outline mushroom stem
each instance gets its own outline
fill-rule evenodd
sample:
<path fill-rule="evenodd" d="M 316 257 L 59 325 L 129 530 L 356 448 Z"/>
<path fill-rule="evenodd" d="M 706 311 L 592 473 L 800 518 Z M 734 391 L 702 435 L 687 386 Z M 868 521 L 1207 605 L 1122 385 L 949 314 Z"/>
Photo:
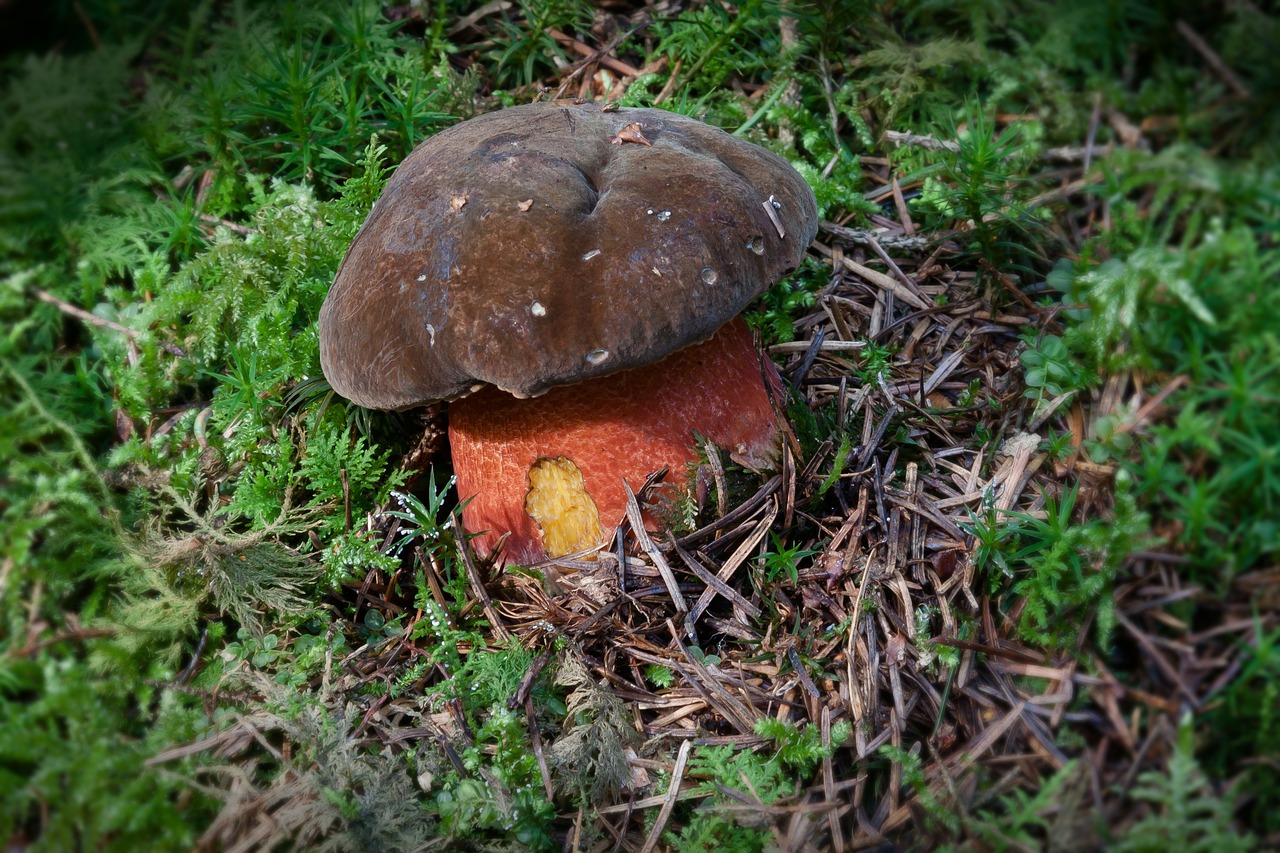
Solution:
<path fill-rule="evenodd" d="M 490 386 L 449 406 L 449 435 L 459 495 L 470 500 L 462 512 L 467 530 L 480 533 L 473 543 L 481 555 L 489 555 L 502 534 L 509 533 L 502 560 L 525 565 L 609 541 L 627 508 L 623 479 L 636 490 L 654 470 L 669 468 L 667 482 L 687 493 L 690 463 L 696 460 L 695 434 L 706 437 L 751 467 L 769 467 L 776 452 L 778 430 L 766 383 L 781 388 L 774 366 L 757 351 L 746 323 L 738 317 L 705 342 L 679 351 L 653 365 L 554 389 L 537 398 L 520 400 Z M 547 513 L 547 507 L 569 507 L 563 525 Z"/>

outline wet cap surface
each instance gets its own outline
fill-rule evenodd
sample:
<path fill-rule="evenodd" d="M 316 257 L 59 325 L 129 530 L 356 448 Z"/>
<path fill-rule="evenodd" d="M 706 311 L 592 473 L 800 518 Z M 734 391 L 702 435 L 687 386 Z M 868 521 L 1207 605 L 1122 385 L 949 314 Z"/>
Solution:
<path fill-rule="evenodd" d="M 706 338 L 797 265 L 816 231 L 816 207 L 811 188 L 781 157 L 700 122 L 654 108 L 603 112 L 598 104 L 541 103 L 501 110 L 461 123 L 424 142 L 400 165 L 350 248 L 319 316 L 323 372 L 337 392 L 363 407 L 397 409 L 462 395 L 486 383 L 519 396 L 536 396 L 550 388 L 647 364 Z"/>

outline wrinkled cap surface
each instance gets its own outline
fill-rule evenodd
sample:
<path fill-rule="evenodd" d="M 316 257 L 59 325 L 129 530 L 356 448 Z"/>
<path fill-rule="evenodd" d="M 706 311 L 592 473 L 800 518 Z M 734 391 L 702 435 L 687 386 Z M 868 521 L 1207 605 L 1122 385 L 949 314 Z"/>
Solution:
<path fill-rule="evenodd" d="M 598 104 L 561 102 L 513 107 L 463 122 L 423 142 L 398 168 L 347 253 L 319 315 L 323 373 L 337 392 L 365 408 L 398 409 L 459 396 L 486 382 L 520 397 L 537 396 L 547 389 L 647 364 L 707 338 L 798 263 L 816 231 L 816 204 L 810 187 L 782 158 L 701 122 L 657 109 L 602 110 Z M 635 122 L 647 143 L 610 140 L 634 136 Z"/>

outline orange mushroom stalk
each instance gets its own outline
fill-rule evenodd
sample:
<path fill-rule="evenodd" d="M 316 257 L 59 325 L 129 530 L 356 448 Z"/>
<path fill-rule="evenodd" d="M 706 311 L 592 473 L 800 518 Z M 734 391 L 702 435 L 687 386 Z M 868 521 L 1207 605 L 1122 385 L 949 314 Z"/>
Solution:
<path fill-rule="evenodd" d="M 651 473 L 666 467 L 669 482 L 679 490 L 688 478 L 688 465 L 696 460 L 694 434 L 704 436 L 748 466 L 765 468 L 774 461 L 778 432 L 766 379 L 779 391 L 776 370 L 756 349 L 746 323 L 739 318 L 724 326 L 710 341 L 685 348 L 656 364 L 554 389 L 537 398 L 520 400 L 491 386 L 450 405 L 449 436 L 459 494 L 473 496 L 462 514 L 467 531 L 480 532 L 474 543 L 481 554 L 489 554 L 504 533 L 510 533 L 503 550 L 504 559 L 523 564 L 569 555 L 607 543 L 626 509 L 627 497 L 623 481 L 636 491 Z"/>

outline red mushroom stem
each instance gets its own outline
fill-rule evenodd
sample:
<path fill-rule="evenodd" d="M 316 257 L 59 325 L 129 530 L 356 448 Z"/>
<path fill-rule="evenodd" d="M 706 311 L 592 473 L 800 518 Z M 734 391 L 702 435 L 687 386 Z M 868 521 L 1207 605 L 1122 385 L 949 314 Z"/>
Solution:
<path fill-rule="evenodd" d="M 520 400 L 490 386 L 450 405 L 449 434 L 459 495 L 470 500 L 462 512 L 466 530 L 481 534 L 472 542 L 482 556 L 490 554 L 502 535 L 509 532 L 502 560 L 526 565 L 607 542 L 626 511 L 624 480 L 635 491 L 653 471 L 669 468 L 668 481 L 683 489 L 689 464 L 696 459 L 695 431 L 747 464 L 763 468 L 773 461 L 779 433 L 765 378 L 778 391 L 781 387 L 773 365 L 757 351 L 746 323 L 738 317 L 707 342 L 678 351 L 656 364 L 554 389 L 537 398 Z"/>

